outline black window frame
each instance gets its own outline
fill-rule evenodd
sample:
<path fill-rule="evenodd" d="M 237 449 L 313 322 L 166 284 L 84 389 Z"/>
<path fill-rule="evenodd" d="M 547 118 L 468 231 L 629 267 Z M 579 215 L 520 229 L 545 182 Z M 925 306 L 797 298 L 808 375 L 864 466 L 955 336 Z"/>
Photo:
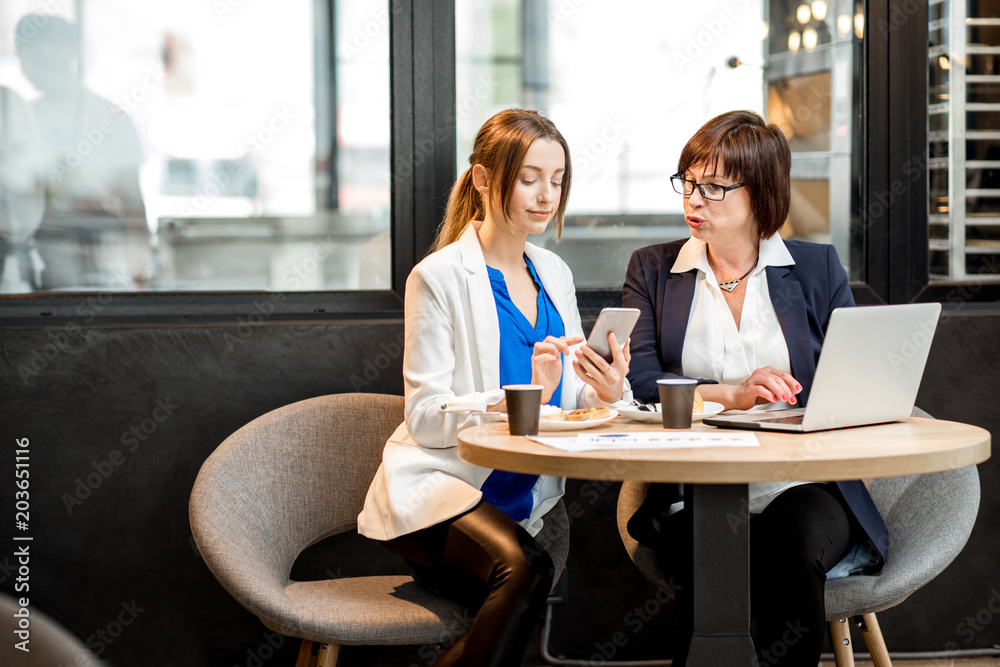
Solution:
<path fill-rule="evenodd" d="M 402 314 L 405 280 L 413 266 L 430 250 L 456 170 L 455 0 L 390 0 L 391 208 L 392 289 L 379 291 L 249 292 L 96 292 L 7 295 L 0 296 L 0 326 L 133 324 L 138 325 L 187 324 L 212 322 L 231 323 L 258 313 L 258 320 L 307 322 L 397 318 Z M 863 228 L 865 282 L 851 284 L 857 303 L 948 302 L 963 283 L 928 283 L 928 213 L 926 177 L 913 182 L 909 171 L 916 159 L 927 160 L 927 5 L 906 0 L 881 2 L 866 1 L 866 33 L 862 48 L 864 67 L 858 122 L 864 136 L 862 211 L 879 213 L 865 216 Z M 620 304 L 621 287 L 578 289 L 578 302 L 584 318 L 594 316 L 601 307 Z M 978 283 L 962 292 L 962 303 L 1000 300 L 1000 284 Z M 893 192 L 887 206 L 873 207 L 868 203 L 885 200 Z M 331 18 L 336 0 L 327 0 Z"/>
<path fill-rule="evenodd" d="M 208 323 L 301 321 L 305 322 L 396 318 L 402 313 L 405 278 L 431 245 L 455 172 L 454 3 L 450 0 L 387 0 L 390 24 L 391 182 L 390 228 L 393 277 L 391 290 L 287 292 L 256 291 L 236 292 L 127 292 L 101 291 L 0 295 L 0 326 L 107 325 L 158 325 Z M 332 35 L 336 0 L 326 0 L 329 29 Z"/>

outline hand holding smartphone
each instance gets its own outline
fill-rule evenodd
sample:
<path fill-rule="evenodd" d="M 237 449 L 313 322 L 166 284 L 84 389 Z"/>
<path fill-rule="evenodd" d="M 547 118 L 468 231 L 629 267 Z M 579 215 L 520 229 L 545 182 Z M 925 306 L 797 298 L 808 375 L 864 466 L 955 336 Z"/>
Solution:
<path fill-rule="evenodd" d="M 611 364 L 613 358 L 608 339 L 608 334 L 614 332 L 620 346 L 624 346 L 641 312 L 635 308 L 604 308 L 601 312 L 587 340 L 587 345 Z"/>

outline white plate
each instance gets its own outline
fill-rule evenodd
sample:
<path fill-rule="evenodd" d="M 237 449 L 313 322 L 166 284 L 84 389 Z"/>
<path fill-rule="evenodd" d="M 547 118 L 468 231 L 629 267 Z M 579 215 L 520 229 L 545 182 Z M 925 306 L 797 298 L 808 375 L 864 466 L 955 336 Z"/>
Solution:
<path fill-rule="evenodd" d="M 632 406 L 625 408 L 619 408 L 619 411 L 623 417 L 638 421 L 652 423 L 662 423 L 662 418 L 660 412 L 660 403 L 650 405 L 656 411 L 649 411 L 639 410 L 636 406 Z M 723 411 L 724 407 L 722 404 L 706 401 L 702 412 L 692 414 L 692 421 L 697 421 L 707 417 L 713 416 Z"/>
<path fill-rule="evenodd" d="M 554 421 L 540 418 L 539 423 L 539 431 L 556 431 L 577 430 L 590 428 L 607 422 L 618 416 L 618 411 L 612 408 L 608 417 L 596 419 L 590 419 L 583 421 Z"/>
<path fill-rule="evenodd" d="M 545 404 L 540 406 L 540 418 L 549 415 L 557 413 L 561 411 L 559 407 L 554 405 Z M 502 421 L 507 421 L 508 417 L 507 413 L 491 413 L 486 412 L 482 413 L 497 417 Z"/>

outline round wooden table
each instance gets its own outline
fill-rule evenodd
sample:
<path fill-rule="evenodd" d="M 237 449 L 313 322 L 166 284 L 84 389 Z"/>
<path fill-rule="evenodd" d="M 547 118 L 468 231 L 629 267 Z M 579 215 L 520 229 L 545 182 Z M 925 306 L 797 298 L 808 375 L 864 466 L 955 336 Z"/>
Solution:
<path fill-rule="evenodd" d="M 687 662 L 689 667 L 754 664 L 754 649 L 750 635 L 749 568 L 749 522 L 728 520 L 747 516 L 749 483 L 789 480 L 834 481 L 920 474 L 960 468 L 980 463 L 990 457 L 990 433 L 982 428 L 955 422 L 913 418 L 900 422 L 801 434 L 753 431 L 761 445 L 757 447 L 708 447 L 677 449 L 615 449 L 570 453 L 532 441 L 524 436 L 509 436 L 506 422 L 492 423 L 459 432 L 458 454 L 468 462 L 505 471 L 589 479 L 688 483 L 684 501 L 690 505 L 695 527 L 693 539 L 694 632 Z M 665 432 L 659 425 L 620 418 L 585 431 L 589 433 Z M 541 431 L 539 436 L 571 436 L 583 431 L 562 432 Z M 728 432 L 696 422 L 691 430 Z"/>

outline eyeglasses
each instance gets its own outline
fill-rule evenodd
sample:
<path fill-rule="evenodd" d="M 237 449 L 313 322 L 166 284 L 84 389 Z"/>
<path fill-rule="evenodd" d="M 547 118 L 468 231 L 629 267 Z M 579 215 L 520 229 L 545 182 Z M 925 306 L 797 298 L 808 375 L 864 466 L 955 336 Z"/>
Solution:
<path fill-rule="evenodd" d="M 746 186 L 743 182 L 728 186 L 708 183 L 698 183 L 683 178 L 680 172 L 670 177 L 673 188 L 676 192 L 685 196 L 689 196 L 693 194 L 695 187 L 697 187 L 702 197 L 707 200 L 716 201 L 720 201 L 724 199 L 727 192 Z"/>

